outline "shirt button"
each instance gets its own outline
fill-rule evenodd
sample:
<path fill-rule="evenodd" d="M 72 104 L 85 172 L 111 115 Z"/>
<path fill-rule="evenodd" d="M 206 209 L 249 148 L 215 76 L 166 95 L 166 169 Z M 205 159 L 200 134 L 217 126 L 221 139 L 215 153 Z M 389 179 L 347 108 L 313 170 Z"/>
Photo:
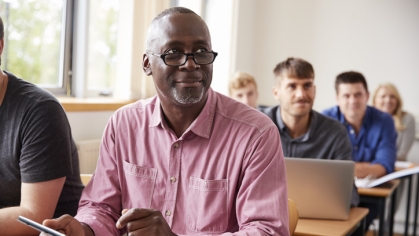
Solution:
<path fill-rule="evenodd" d="M 178 143 L 175 143 L 173 147 L 176 149 L 180 146 L 179 145 Z"/>
<path fill-rule="evenodd" d="M 356 146 L 354 146 L 354 150 L 358 150 L 358 147 Z"/>
<path fill-rule="evenodd" d="M 166 210 L 165 214 L 166 216 L 170 216 L 171 215 L 171 211 L 167 210 Z"/>
<path fill-rule="evenodd" d="M 171 177 L 170 180 L 172 183 L 176 182 L 176 178 L 175 177 Z"/>
<path fill-rule="evenodd" d="M 351 134 L 354 134 L 354 130 L 352 128 L 350 131 Z"/>

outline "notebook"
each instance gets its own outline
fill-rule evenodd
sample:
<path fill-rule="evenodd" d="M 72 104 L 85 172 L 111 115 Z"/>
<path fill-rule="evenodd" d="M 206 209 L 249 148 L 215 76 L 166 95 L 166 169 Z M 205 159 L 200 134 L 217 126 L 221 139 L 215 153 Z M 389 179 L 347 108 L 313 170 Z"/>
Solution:
<path fill-rule="evenodd" d="M 307 158 L 294 158 L 286 157 L 285 159 L 287 182 L 288 192 L 288 196 L 296 203 L 300 218 L 330 219 L 337 220 L 348 220 L 349 214 L 353 185 L 354 183 L 354 167 L 355 165 L 353 161 L 315 159 Z"/>

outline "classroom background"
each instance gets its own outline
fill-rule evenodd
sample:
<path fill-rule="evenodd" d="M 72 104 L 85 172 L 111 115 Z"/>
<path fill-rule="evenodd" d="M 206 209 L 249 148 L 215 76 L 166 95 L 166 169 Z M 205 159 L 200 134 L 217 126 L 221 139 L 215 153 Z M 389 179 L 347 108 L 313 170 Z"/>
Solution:
<path fill-rule="evenodd" d="M 336 75 L 344 71 L 354 70 L 363 73 L 367 80 L 370 93 L 381 83 L 390 82 L 396 85 L 402 96 L 405 110 L 416 116 L 416 121 L 419 122 L 419 92 L 419 0 L 356 0 L 352 1 L 306 0 L 163 0 L 156 1 L 152 0 L 137 1 L 133 0 L 122 0 L 119 7 L 117 48 L 118 54 L 118 62 L 114 95 L 113 99 L 119 101 L 134 100 L 149 97 L 155 93 L 151 79 L 143 74 L 141 64 L 145 41 L 146 30 L 154 14 L 172 5 L 179 5 L 191 8 L 202 16 L 207 22 L 211 32 L 214 50 L 220 54 L 214 62 L 213 89 L 227 95 L 230 75 L 237 70 L 245 71 L 254 75 L 258 83 L 259 103 L 265 105 L 277 105 L 271 93 L 273 83 L 273 67 L 288 57 L 300 57 L 310 62 L 314 67 L 315 73 L 316 97 L 313 109 L 320 111 L 335 104 L 334 80 Z M 89 148 L 90 153 L 84 157 L 97 156 L 97 144 L 108 120 L 118 106 L 92 106 L 86 109 L 79 106 L 67 106 L 64 101 L 74 138 L 79 145 Z M 404 207 L 400 207 L 395 218 L 395 232 L 402 232 L 404 223 Z M 419 163 L 419 141 L 416 140 L 409 154 L 408 161 Z M 86 66 L 86 58 L 80 57 L 83 46 L 76 49 L 75 67 L 82 68 Z M 81 160 L 82 165 L 94 165 L 95 160 Z M 76 92 L 72 95 L 85 100 L 86 94 Z M 76 70 L 72 76 L 84 76 L 82 70 Z M 83 5 L 84 1 L 78 2 Z"/>

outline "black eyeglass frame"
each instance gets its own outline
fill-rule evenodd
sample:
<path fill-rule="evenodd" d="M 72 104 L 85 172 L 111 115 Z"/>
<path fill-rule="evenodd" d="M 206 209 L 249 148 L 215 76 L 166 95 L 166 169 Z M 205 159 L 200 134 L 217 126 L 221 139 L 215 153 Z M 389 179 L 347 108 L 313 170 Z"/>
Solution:
<path fill-rule="evenodd" d="M 148 51 L 146 51 L 146 54 L 150 54 L 151 55 L 160 57 L 166 65 L 171 66 L 183 66 L 187 61 L 190 55 L 191 56 L 192 56 L 193 61 L 198 65 L 205 65 L 212 64 L 215 60 L 216 56 L 217 58 L 218 53 L 213 51 L 208 52 L 204 52 L 186 53 L 174 53 L 177 54 L 181 54 L 186 56 L 185 59 L 185 61 L 181 64 L 171 65 L 166 63 L 166 61 L 165 57 L 171 54 L 175 54 L 173 53 L 171 53 L 159 54 Z M 197 63 L 195 59 L 195 55 L 198 54 L 202 54 L 205 53 L 209 53 L 214 55 L 214 56 L 211 62 L 207 63 Z"/>

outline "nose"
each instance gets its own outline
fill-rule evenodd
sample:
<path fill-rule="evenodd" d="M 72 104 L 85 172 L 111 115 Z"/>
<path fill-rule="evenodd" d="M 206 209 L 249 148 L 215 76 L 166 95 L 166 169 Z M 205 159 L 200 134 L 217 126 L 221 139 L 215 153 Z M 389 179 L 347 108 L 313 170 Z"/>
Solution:
<path fill-rule="evenodd" d="M 296 97 L 300 98 L 305 96 L 305 92 L 303 88 L 299 87 L 297 87 L 296 92 Z"/>
<path fill-rule="evenodd" d="M 247 95 L 245 95 L 244 97 L 243 95 L 242 101 L 243 103 L 249 105 L 249 99 Z"/>
<path fill-rule="evenodd" d="M 348 98 L 350 104 L 354 104 L 358 102 L 358 98 L 355 96 L 350 96 L 349 99 Z"/>
<path fill-rule="evenodd" d="M 198 69 L 196 68 L 200 68 L 200 65 L 196 64 L 194 60 L 193 61 L 193 57 L 192 55 L 188 55 L 186 60 L 185 64 L 180 67 L 185 68 L 189 71 L 192 71 Z"/>

